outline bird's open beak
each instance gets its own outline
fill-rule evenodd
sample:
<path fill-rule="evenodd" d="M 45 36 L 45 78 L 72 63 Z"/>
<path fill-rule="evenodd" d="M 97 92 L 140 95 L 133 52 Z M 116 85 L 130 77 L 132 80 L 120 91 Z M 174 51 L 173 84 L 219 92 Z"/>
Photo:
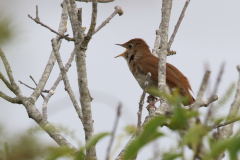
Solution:
<path fill-rule="evenodd" d="M 117 45 L 124 47 L 124 44 L 114 44 Z"/>
<path fill-rule="evenodd" d="M 126 49 L 126 51 L 119 55 L 113 58 L 116 58 L 122 56 L 123 57 L 127 51 Z"/>
<path fill-rule="evenodd" d="M 125 52 L 121 54 L 113 58 L 121 57 L 119 56 L 124 56 Z"/>

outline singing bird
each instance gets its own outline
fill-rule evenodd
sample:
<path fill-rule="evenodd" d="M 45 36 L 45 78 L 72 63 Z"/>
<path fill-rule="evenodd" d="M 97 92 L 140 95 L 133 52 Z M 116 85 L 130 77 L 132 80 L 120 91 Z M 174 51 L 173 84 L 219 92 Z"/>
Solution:
<path fill-rule="evenodd" d="M 144 85 L 146 78 L 146 76 L 150 71 L 151 75 L 149 82 L 149 87 L 158 87 L 158 68 L 159 58 L 153 55 L 150 50 L 148 45 L 147 44 L 144 40 L 139 38 L 134 38 L 136 39 L 132 39 L 127 42 L 123 44 L 115 44 L 127 48 L 125 52 L 115 57 L 116 58 L 121 56 L 122 57 L 126 60 L 130 70 L 142 89 L 144 89 Z M 191 87 L 188 80 L 177 68 L 172 65 L 168 63 L 166 63 L 166 82 L 171 92 L 174 90 L 172 89 L 178 89 L 179 94 L 184 97 L 186 96 L 190 99 L 186 102 L 183 102 L 183 105 L 189 105 L 193 103 L 194 99 L 189 91 L 189 90 L 192 91 Z M 152 92 L 148 90 L 147 91 L 150 95 L 157 96 Z"/>

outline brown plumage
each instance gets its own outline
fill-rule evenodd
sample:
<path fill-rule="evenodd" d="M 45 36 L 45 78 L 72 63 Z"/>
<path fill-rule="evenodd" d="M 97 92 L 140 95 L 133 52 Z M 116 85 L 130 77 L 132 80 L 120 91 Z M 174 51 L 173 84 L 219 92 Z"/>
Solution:
<path fill-rule="evenodd" d="M 128 64 L 130 70 L 135 78 L 138 82 L 141 88 L 144 88 L 145 78 L 147 73 L 149 72 L 151 73 L 151 77 L 149 83 L 149 87 L 157 87 L 158 83 L 158 66 L 159 58 L 154 56 L 151 52 L 148 45 L 147 44 L 143 39 L 137 38 L 129 41 L 123 44 L 117 44 L 127 49 L 126 50 L 125 52 L 115 57 L 115 58 L 121 56 L 125 58 Z M 177 68 L 172 65 L 168 63 L 166 63 L 166 82 L 168 86 L 171 91 L 175 88 L 179 89 L 179 94 L 182 96 L 188 96 L 190 100 L 186 103 L 183 104 L 185 105 L 189 105 L 193 103 L 194 99 L 190 93 L 189 90 L 193 91 L 192 90 L 188 80 Z M 152 95 L 155 96 L 157 95 L 153 95 L 155 94 L 148 91 L 147 92 Z"/>

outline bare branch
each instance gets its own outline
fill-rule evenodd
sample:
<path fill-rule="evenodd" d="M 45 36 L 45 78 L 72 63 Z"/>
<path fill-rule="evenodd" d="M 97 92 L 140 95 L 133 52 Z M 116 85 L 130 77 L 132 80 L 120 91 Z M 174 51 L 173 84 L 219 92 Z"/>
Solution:
<path fill-rule="evenodd" d="M 45 86 L 48 79 L 55 63 L 56 59 L 56 58 L 53 51 L 52 51 L 48 61 L 41 78 L 40 79 L 38 84 L 36 88 L 32 94 L 31 96 L 35 102 L 37 100 L 41 93 L 41 92 Z M 58 33 L 63 34 L 65 33 L 66 29 L 65 25 L 67 22 L 68 16 L 66 4 L 63 1 L 63 6 L 62 10 L 61 19 L 59 26 Z M 57 46 L 57 50 L 59 50 L 61 45 L 62 40 L 59 40 Z M 60 36 L 58 34 L 56 37 L 56 40 L 58 40 Z"/>
<path fill-rule="evenodd" d="M 27 16 L 34 21 L 38 24 L 39 24 L 44 27 L 48 29 L 52 32 L 58 35 L 60 40 L 62 38 L 63 38 L 67 40 L 68 41 L 74 41 L 74 39 L 69 37 L 68 38 L 69 34 L 67 34 L 65 35 L 58 32 L 48 26 L 41 22 L 36 18 L 35 19 L 33 18 L 29 15 Z"/>
<path fill-rule="evenodd" d="M 213 129 L 214 129 L 228 125 L 240 120 L 240 117 L 236 117 L 238 118 L 235 118 L 226 122 L 222 123 L 223 124 L 218 124 L 211 126 L 209 127 Z"/>
<path fill-rule="evenodd" d="M 50 90 L 50 91 L 46 97 L 45 95 L 44 101 L 42 107 L 42 113 L 44 118 L 47 119 L 47 104 L 49 100 L 54 93 L 55 90 L 59 83 L 62 79 L 62 77 L 61 72 L 53 85 Z M 67 72 L 69 69 L 73 60 L 74 60 L 74 57 L 75 53 L 73 49 L 73 52 L 72 52 L 68 61 L 65 65 L 65 71 Z"/>
<path fill-rule="evenodd" d="M 122 150 L 117 157 L 117 158 L 114 159 L 116 160 L 121 160 L 124 155 L 127 148 L 136 137 L 138 135 L 142 133 L 142 129 L 149 121 L 155 117 L 155 108 L 152 106 L 151 106 L 148 111 L 149 111 L 149 116 L 146 117 L 142 125 L 141 126 L 141 127 L 130 139 Z M 150 98 L 149 103 L 149 104 L 153 102 L 156 99 Z M 132 159 L 130 160 L 134 160 L 138 157 L 137 156 Z"/>
<path fill-rule="evenodd" d="M 101 3 L 107 3 L 115 1 L 113 0 L 99 0 L 96 2 Z M 75 1 L 84 2 L 93 2 L 95 0 L 77 0 Z"/>
<path fill-rule="evenodd" d="M 117 113 L 114 125 L 113 130 L 111 134 L 111 138 L 107 149 L 106 160 L 109 160 L 110 156 L 110 153 L 111 149 L 114 139 L 115 134 L 119 120 L 121 113 L 122 104 L 120 102 L 117 109 Z"/>
<path fill-rule="evenodd" d="M 31 118 L 44 130 L 48 133 L 50 137 L 54 139 L 60 146 L 65 146 L 71 149 L 75 152 L 78 150 L 64 138 L 58 130 L 57 131 L 53 125 L 52 125 L 45 119 L 43 117 L 36 107 L 34 103 L 36 103 L 31 99 L 33 98 L 27 98 L 20 95 L 19 99 L 24 99 L 23 102 L 23 104 L 25 107 L 29 116 L 29 118 Z"/>
<path fill-rule="evenodd" d="M 221 79 L 221 77 L 222 77 L 225 65 L 225 63 L 222 63 L 220 70 L 218 75 L 217 80 L 215 84 L 215 85 L 212 95 L 215 95 L 217 92 Z M 207 115 L 205 119 L 204 124 L 207 125 L 208 118 L 209 119 L 212 115 L 212 111 L 213 105 L 211 104 L 208 111 Z"/>
<path fill-rule="evenodd" d="M 215 95 L 211 96 L 211 97 L 201 101 L 199 108 L 200 107 L 206 107 L 211 103 L 217 100 L 218 100 L 218 96 L 216 95 Z M 194 104 L 195 103 L 192 104 L 188 106 L 184 106 L 184 109 L 188 110 L 193 108 Z"/>
<path fill-rule="evenodd" d="M 146 80 L 144 86 L 145 87 L 141 96 L 139 104 L 139 110 L 137 114 L 138 114 L 138 121 L 137 125 L 138 131 L 140 129 L 142 121 L 141 123 L 142 113 L 142 111 L 145 97 L 146 93 L 149 83 L 150 82 L 148 82 L 151 76 L 151 73 L 149 72 L 146 77 Z"/>
<path fill-rule="evenodd" d="M 13 103 L 22 104 L 22 101 L 17 97 L 13 98 L 8 96 L 2 92 L 0 90 L 0 97 L 1 97 L 7 101 Z"/>
<path fill-rule="evenodd" d="M 192 108 L 194 109 L 192 110 L 198 110 L 199 107 L 201 103 L 203 95 L 206 89 L 208 82 L 209 77 L 210 75 L 210 71 L 206 71 L 201 84 L 197 97 L 197 98 Z"/>
<path fill-rule="evenodd" d="M 168 43 L 167 51 L 168 49 L 169 51 L 174 40 L 176 34 L 178 30 L 184 16 L 186 10 L 190 1 L 191 0 L 186 0 L 185 4 L 180 16 L 178 21 L 175 27 L 171 37 Z"/>
<path fill-rule="evenodd" d="M 20 84 L 22 84 L 29 88 L 33 90 L 34 90 L 36 89 L 26 84 L 21 81 L 20 82 L 19 80 Z M 49 90 L 44 90 L 41 92 L 48 93 L 49 93 Z"/>
<path fill-rule="evenodd" d="M 22 84 L 29 88 L 33 90 L 35 90 L 35 88 L 31 87 L 28 85 L 20 81 L 19 80 L 20 84 Z M 50 93 L 48 92 L 50 91 L 46 90 L 41 91 L 43 92 Z M 46 97 L 41 93 L 42 98 L 44 99 Z"/>
<path fill-rule="evenodd" d="M 100 26 L 98 26 L 98 28 L 92 33 L 95 34 L 96 33 L 103 27 L 108 23 L 109 23 L 112 18 L 117 14 L 119 14 L 120 17 L 123 13 L 123 12 L 120 6 L 115 6 L 114 10 L 115 8 L 115 10 L 105 21 L 104 20 Z"/>
<path fill-rule="evenodd" d="M 52 40 L 52 47 L 55 53 L 55 55 L 57 59 L 58 64 L 60 69 L 63 81 L 64 81 L 65 89 L 68 93 L 72 102 L 80 120 L 82 121 L 82 111 L 79 106 L 77 102 L 74 94 L 71 88 L 66 72 L 61 59 L 59 51 L 58 51 L 56 46 L 56 42 L 53 38 Z"/>
<path fill-rule="evenodd" d="M 158 89 L 161 91 L 159 92 L 163 92 L 167 91 L 166 80 L 166 60 L 168 52 L 167 53 L 168 37 L 168 33 L 170 17 L 172 5 L 172 0 L 163 0 L 162 3 L 162 18 L 161 23 L 159 28 L 160 30 L 160 34 L 161 38 L 160 47 L 161 47 L 160 51 L 158 55 L 159 55 L 158 76 Z M 169 107 L 169 106 L 166 99 L 164 97 L 160 97 L 160 101 L 161 103 L 159 107 L 157 108 L 156 112 L 157 114 L 161 114 L 162 111 L 160 110 L 164 109 L 168 109 Z"/>
<path fill-rule="evenodd" d="M 83 40 L 81 47 L 83 48 L 87 48 L 87 46 L 89 42 L 92 37 L 92 36 L 94 33 L 95 28 L 96 24 L 97 16 L 97 0 L 93 0 L 92 5 L 92 11 L 91 22 L 90 27 L 87 34 L 84 38 L 84 42 Z"/>
<path fill-rule="evenodd" d="M 75 0 L 65 0 L 67 3 L 68 10 L 72 27 L 74 37 L 75 41 L 74 40 L 75 47 L 76 61 L 78 77 L 78 83 L 80 96 L 80 100 L 83 114 L 83 123 L 85 134 L 85 140 L 88 141 L 94 134 L 93 122 L 91 108 L 91 98 L 88 87 L 88 82 L 86 68 L 85 52 L 87 48 L 89 42 L 95 29 L 97 13 L 97 0 L 92 1 L 92 13 L 91 24 L 88 32 L 86 38 L 85 36 L 83 41 L 83 35 L 82 22 L 78 20 L 77 14 L 77 10 Z M 86 150 L 86 157 L 90 159 L 96 159 L 96 151 L 95 146 L 92 147 Z"/>
<path fill-rule="evenodd" d="M 12 86 L 8 81 L 3 75 L 0 71 L 0 78 L 9 89 L 14 93 L 13 87 Z"/>
<path fill-rule="evenodd" d="M 239 106 L 240 102 L 240 65 L 238 65 L 237 68 L 239 73 L 239 77 L 238 82 L 236 94 L 233 102 L 231 106 L 231 108 L 229 112 L 227 120 L 231 120 L 235 118 L 239 110 L 240 104 Z M 233 122 L 232 124 L 225 126 L 220 130 L 219 131 L 219 135 L 221 139 L 225 139 L 232 135 L 233 131 Z"/>
<path fill-rule="evenodd" d="M 11 88 L 9 88 L 15 95 L 19 95 L 20 93 L 21 92 L 19 87 L 16 83 L 13 77 L 12 71 L 10 66 L 8 62 L 6 57 L 5 56 L 5 55 L 1 49 L 0 47 L 0 56 L 4 64 L 9 80 L 10 80 Z M 1 79 L 2 79 L 4 83 L 8 81 L 2 76 L 1 75 Z M 7 83 L 7 88 L 9 85 L 9 83 Z"/>

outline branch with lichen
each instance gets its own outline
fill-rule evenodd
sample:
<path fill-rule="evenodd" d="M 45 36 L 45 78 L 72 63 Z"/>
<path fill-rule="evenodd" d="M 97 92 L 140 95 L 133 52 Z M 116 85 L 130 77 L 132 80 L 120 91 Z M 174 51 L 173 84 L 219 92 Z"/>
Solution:
<path fill-rule="evenodd" d="M 49 135 L 51 137 L 61 146 L 65 146 L 72 149 L 75 152 L 78 150 L 64 138 L 58 130 L 57 130 L 45 119 L 43 117 L 36 107 L 35 104 L 35 102 L 32 98 L 24 96 L 19 87 L 15 82 L 14 78 L 13 77 L 12 71 L 10 66 L 5 55 L 1 49 L 0 50 L 0 56 L 5 66 L 5 68 L 11 82 L 11 84 L 13 91 L 16 95 L 16 97 L 14 98 L 8 96 L 2 92 L 0 90 L 0 97 L 1 97 L 8 101 L 12 103 L 23 104 L 25 107 L 27 111 L 29 118 L 31 118 L 42 127 L 42 129 L 46 131 Z"/>
<path fill-rule="evenodd" d="M 160 46 L 161 48 L 159 54 L 158 52 L 159 57 L 158 72 L 158 88 L 160 92 L 164 92 L 167 91 L 166 80 L 166 60 L 168 52 L 167 53 L 168 38 L 168 34 L 170 17 L 172 5 L 172 0 L 163 0 L 162 3 L 162 18 L 159 29 L 160 30 L 159 32 L 161 37 Z M 160 101 L 161 103 L 159 107 L 157 108 L 156 113 L 157 114 L 165 115 L 164 112 L 166 112 L 171 109 L 169 107 L 169 106 L 165 98 L 164 97 L 160 97 Z"/>

